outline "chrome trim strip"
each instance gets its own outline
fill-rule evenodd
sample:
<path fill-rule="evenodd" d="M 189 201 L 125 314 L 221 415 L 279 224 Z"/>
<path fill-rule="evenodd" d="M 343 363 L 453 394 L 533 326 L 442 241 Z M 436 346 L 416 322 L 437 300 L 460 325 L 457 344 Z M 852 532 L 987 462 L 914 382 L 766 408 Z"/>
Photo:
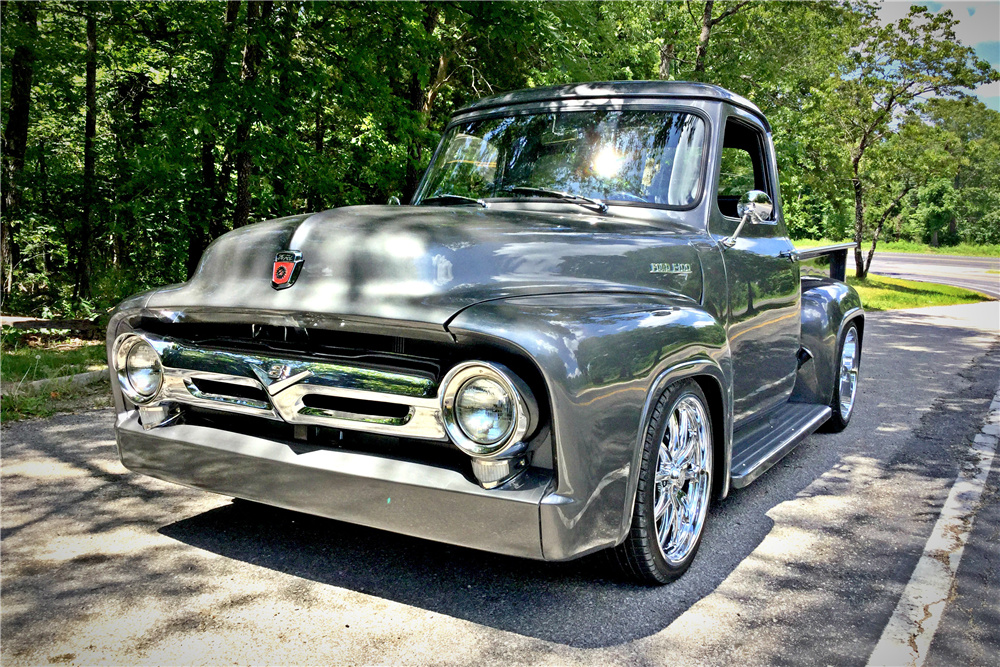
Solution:
<path fill-rule="evenodd" d="M 300 383 L 289 388 L 272 397 L 272 403 L 283 418 L 291 423 L 318 425 L 379 434 L 412 437 L 448 441 L 437 398 L 421 399 Z M 306 407 L 303 400 L 306 395 L 319 395 L 405 405 L 410 407 L 409 414 L 402 423 L 393 423 L 393 418 L 359 415 L 348 418 L 345 413 Z"/>
<path fill-rule="evenodd" d="M 145 405 L 152 407 L 165 403 L 189 405 L 239 414 L 251 415 L 293 424 L 314 425 L 378 434 L 441 441 L 448 439 L 437 394 L 437 384 L 429 378 L 331 363 L 296 360 L 196 347 L 166 338 L 144 333 L 135 332 L 151 345 L 164 361 L 162 386 L 153 400 Z M 303 399 L 310 394 L 408 406 L 409 410 L 405 417 L 386 417 L 307 407 Z M 197 387 L 198 379 L 259 389 L 269 401 L 205 392 Z M 271 379 L 267 370 L 276 365 L 288 370 L 288 377 Z"/>
<path fill-rule="evenodd" d="M 163 384 L 157 398 L 148 405 L 154 406 L 167 402 L 191 405 L 241 414 L 263 417 L 278 421 L 282 419 L 269 404 L 251 399 L 201 392 L 194 384 L 200 379 L 216 382 L 258 388 L 265 394 L 263 387 L 254 379 L 228 374 L 163 367 Z"/>
<path fill-rule="evenodd" d="M 196 383 L 196 379 L 187 377 L 183 379 L 184 385 L 193 396 L 200 399 L 216 401 L 229 404 L 246 406 L 263 410 L 268 410 L 270 407 L 268 402 L 252 399 L 204 392 L 199 389 Z"/>

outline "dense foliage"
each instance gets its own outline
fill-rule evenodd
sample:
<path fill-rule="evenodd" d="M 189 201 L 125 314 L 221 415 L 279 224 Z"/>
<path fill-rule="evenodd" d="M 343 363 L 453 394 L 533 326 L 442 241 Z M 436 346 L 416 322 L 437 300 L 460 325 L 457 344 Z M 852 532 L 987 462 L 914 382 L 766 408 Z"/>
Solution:
<path fill-rule="evenodd" d="M 263 219 L 343 205 L 377 203 L 410 196 L 451 111 L 482 95 L 529 86 L 589 80 L 662 78 L 714 82 L 749 98 L 765 111 L 774 127 L 786 214 L 794 236 L 922 239 L 935 242 L 1000 242 L 1000 115 L 961 93 L 998 75 L 953 38 L 951 14 L 916 11 L 895 25 L 881 26 L 867 4 L 820 2 L 406 2 L 49 2 L 2 3 L 3 257 L 4 310 L 42 314 L 99 309 L 146 287 L 186 279 L 208 242 L 229 229 Z"/>

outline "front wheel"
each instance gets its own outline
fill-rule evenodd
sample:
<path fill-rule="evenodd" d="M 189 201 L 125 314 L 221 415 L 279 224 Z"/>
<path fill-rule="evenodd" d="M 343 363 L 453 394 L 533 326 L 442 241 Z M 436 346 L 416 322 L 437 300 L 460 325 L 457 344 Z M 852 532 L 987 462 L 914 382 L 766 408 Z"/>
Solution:
<path fill-rule="evenodd" d="M 688 379 L 670 386 L 658 400 L 647 430 L 630 533 L 624 542 L 613 551 L 626 574 L 644 583 L 665 584 L 678 578 L 690 567 L 700 544 L 711 496 L 713 465 L 712 431 L 706 397 L 697 382 Z"/>
<path fill-rule="evenodd" d="M 828 421 L 823 425 L 822 430 L 828 432 L 840 432 L 846 428 L 853 414 L 857 390 L 861 348 L 861 340 L 856 325 L 852 323 L 845 330 L 840 342 L 838 360 L 833 397 L 831 404 L 832 414 Z"/>

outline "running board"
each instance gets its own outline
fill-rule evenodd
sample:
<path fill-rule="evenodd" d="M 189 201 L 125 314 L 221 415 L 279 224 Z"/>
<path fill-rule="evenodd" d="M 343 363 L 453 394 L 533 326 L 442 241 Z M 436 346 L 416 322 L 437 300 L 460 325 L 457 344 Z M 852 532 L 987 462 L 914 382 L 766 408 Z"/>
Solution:
<path fill-rule="evenodd" d="M 731 483 L 734 488 L 743 488 L 754 481 L 791 451 L 803 440 L 821 426 L 830 417 L 831 407 L 804 403 L 787 403 L 766 417 L 734 433 L 731 475 Z"/>

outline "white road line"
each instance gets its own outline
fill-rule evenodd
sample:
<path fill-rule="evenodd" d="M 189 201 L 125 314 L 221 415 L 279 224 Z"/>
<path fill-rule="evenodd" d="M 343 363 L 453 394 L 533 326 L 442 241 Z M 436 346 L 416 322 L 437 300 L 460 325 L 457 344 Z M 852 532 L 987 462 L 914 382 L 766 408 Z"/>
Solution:
<path fill-rule="evenodd" d="M 965 545 L 971 532 L 978 503 L 995 455 L 1000 431 L 1000 388 L 992 401 L 986 422 L 970 448 L 970 461 L 959 473 L 921 557 L 899 602 L 868 662 L 868 667 L 919 667 L 923 664 L 953 588 L 955 578 Z"/>

